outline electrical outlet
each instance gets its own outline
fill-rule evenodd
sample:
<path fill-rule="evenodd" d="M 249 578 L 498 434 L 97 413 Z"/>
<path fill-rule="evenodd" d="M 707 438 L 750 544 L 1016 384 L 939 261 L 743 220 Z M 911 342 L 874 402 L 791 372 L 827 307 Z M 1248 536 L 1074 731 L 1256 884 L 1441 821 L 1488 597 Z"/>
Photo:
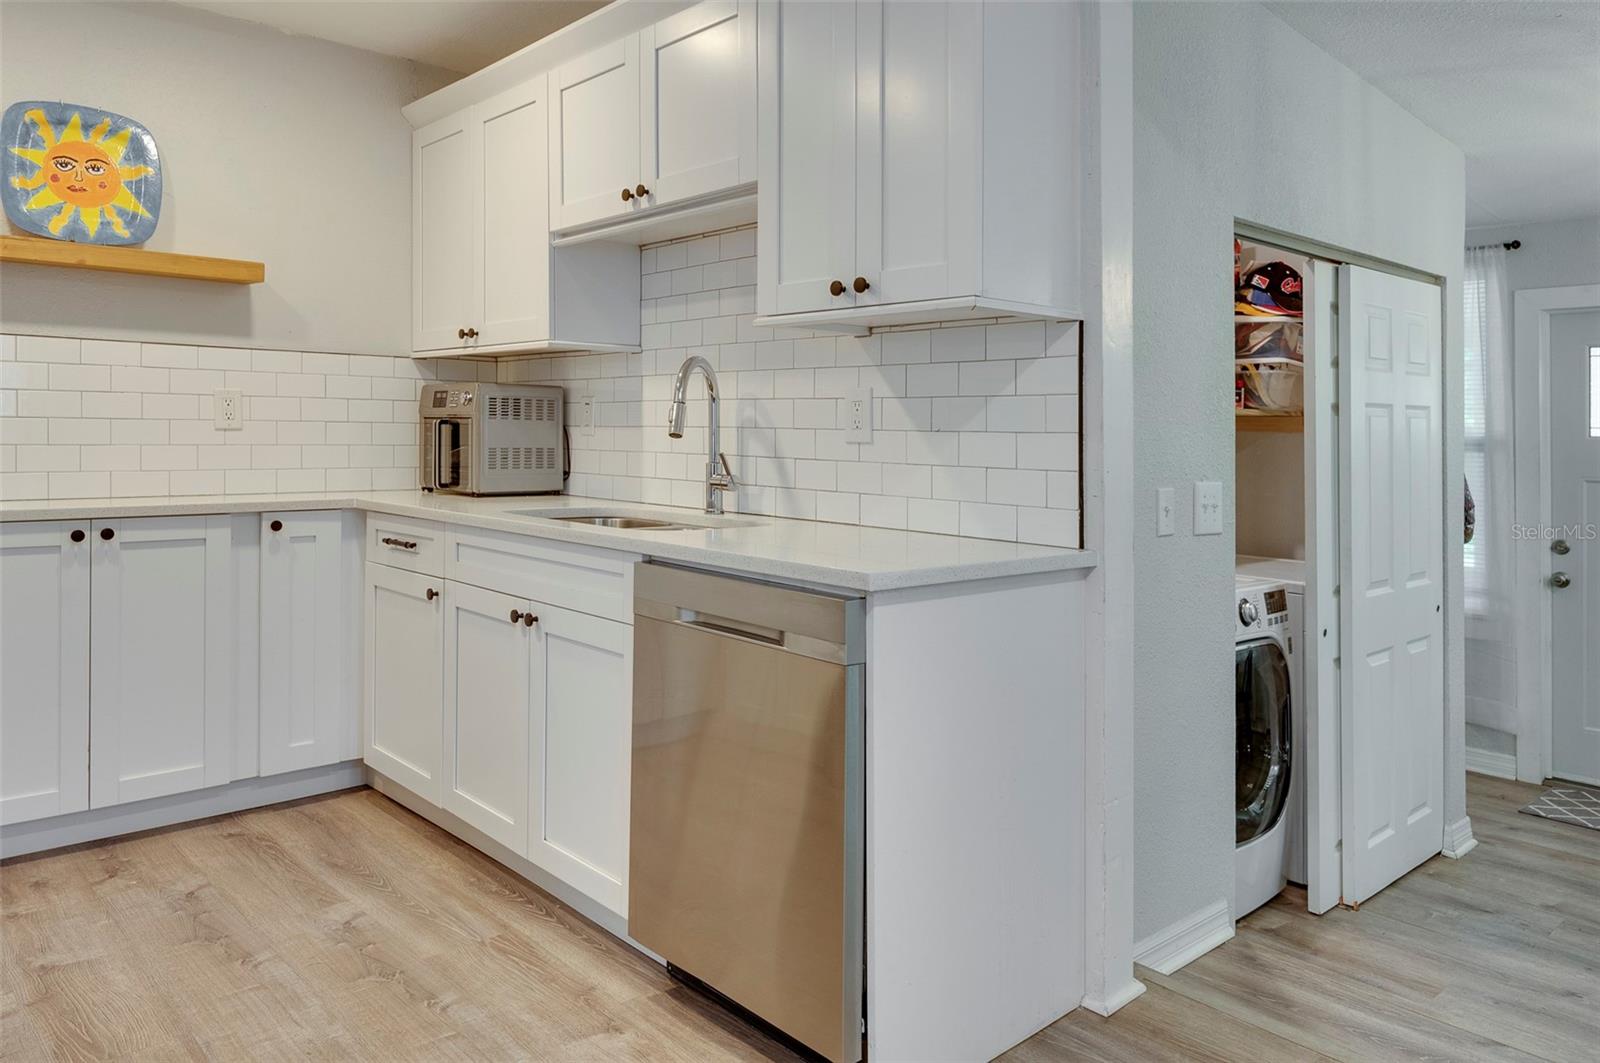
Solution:
<path fill-rule="evenodd" d="M 847 391 L 845 400 L 846 416 L 845 420 L 846 442 L 855 443 L 872 443 L 872 392 L 870 388 L 852 388 Z"/>
<path fill-rule="evenodd" d="M 585 436 L 594 436 L 594 413 L 592 396 L 585 395 L 580 398 L 579 419 L 580 435 Z"/>
<path fill-rule="evenodd" d="M 1222 501 L 1222 483 L 1214 482 L 1194 482 L 1194 535 L 1221 535 L 1223 526 Z"/>
<path fill-rule="evenodd" d="M 244 420 L 241 389 L 220 388 L 214 390 L 214 427 L 219 430 L 241 430 Z"/>
<path fill-rule="evenodd" d="M 1174 490 L 1169 487 L 1158 488 L 1158 522 L 1157 537 L 1172 536 L 1175 531 L 1175 511 Z"/>

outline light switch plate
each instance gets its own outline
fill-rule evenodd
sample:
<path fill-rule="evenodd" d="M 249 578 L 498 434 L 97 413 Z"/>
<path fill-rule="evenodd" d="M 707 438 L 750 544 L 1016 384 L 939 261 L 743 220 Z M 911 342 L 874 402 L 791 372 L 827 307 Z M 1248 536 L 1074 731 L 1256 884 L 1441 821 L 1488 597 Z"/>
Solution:
<path fill-rule="evenodd" d="M 1157 510 L 1158 522 L 1157 537 L 1172 536 L 1175 531 L 1175 510 L 1174 489 L 1169 487 L 1158 488 Z"/>
<path fill-rule="evenodd" d="M 1221 535 L 1223 526 L 1222 513 L 1222 486 L 1221 482 L 1207 481 L 1194 483 L 1194 535 Z"/>
<path fill-rule="evenodd" d="M 219 430 L 242 430 L 243 424 L 242 389 L 219 388 L 214 390 L 214 427 Z"/>
<path fill-rule="evenodd" d="M 845 441 L 852 443 L 872 443 L 872 393 L 871 388 L 858 388 L 847 389 L 845 401 L 846 412 L 845 425 L 846 434 Z"/>

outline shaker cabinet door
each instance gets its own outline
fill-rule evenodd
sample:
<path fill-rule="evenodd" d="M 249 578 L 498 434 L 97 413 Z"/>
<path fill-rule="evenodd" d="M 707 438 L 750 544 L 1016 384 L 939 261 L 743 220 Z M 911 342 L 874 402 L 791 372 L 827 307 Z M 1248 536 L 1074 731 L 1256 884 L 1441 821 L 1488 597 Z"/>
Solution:
<path fill-rule="evenodd" d="M 467 347 L 466 330 L 480 327 L 474 272 L 476 234 L 475 144 L 477 132 L 469 110 L 416 130 L 412 133 L 413 350 L 420 352 Z"/>
<path fill-rule="evenodd" d="M 85 810 L 88 806 L 89 747 L 90 521 L 0 524 L 0 824 L 11 824 Z"/>
<path fill-rule="evenodd" d="M 441 792 L 443 677 L 443 579 L 367 562 L 365 586 L 365 662 L 366 762 L 373 768 L 433 804 L 440 804 Z"/>
<path fill-rule="evenodd" d="M 648 205 L 657 206 L 697 198 L 756 181 L 756 4 L 751 0 L 707 0 L 640 32 L 641 92 L 641 179 L 649 190 Z"/>
<path fill-rule="evenodd" d="M 759 27 L 759 216 L 758 299 L 763 315 L 854 306 L 853 281 L 856 251 L 856 8 L 854 4 L 786 2 L 764 8 Z"/>
<path fill-rule="evenodd" d="M 529 772 L 529 700 L 531 628 L 525 621 L 530 607 L 523 599 L 461 583 L 447 582 L 445 597 L 445 670 L 443 807 L 520 855 L 527 853 Z"/>
<path fill-rule="evenodd" d="M 634 194 L 643 177 L 640 165 L 639 38 L 635 33 L 554 70 L 550 76 L 551 104 L 549 126 L 550 179 L 550 229 L 558 230 L 625 216 L 649 205 L 649 197 Z"/>
<path fill-rule="evenodd" d="M 486 347 L 550 339 L 550 255 L 548 249 L 549 181 L 545 76 L 475 107 L 473 121 L 476 126 L 474 180 L 478 182 L 477 209 L 474 231 L 479 243 L 474 266 L 481 308 L 477 316 L 478 344 Z"/>
<path fill-rule="evenodd" d="M 181 516 L 95 521 L 90 539 L 92 584 L 90 686 L 90 806 L 98 808 L 226 784 L 232 776 L 236 623 L 230 516 Z"/>

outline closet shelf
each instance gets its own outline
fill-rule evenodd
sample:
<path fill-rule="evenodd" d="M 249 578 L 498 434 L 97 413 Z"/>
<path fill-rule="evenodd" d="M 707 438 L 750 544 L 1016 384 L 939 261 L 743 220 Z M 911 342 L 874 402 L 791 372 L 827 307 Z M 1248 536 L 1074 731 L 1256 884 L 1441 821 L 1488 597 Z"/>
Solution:
<path fill-rule="evenodd" d="M 1298 324 L 1303 323 L 1304 318 L 1300 316 L 1280 315 L 1257 315 L 1235 314 L 1235 323 L 1258 323 L 1262 324 L 1279 323 L 1293 323 Z"/>
<path fill-rule="evenodd" d="M 1236 411 L 1236 431 L 1298 433 L 1304 432 L 1304 414 L 1264 414 Z"/>

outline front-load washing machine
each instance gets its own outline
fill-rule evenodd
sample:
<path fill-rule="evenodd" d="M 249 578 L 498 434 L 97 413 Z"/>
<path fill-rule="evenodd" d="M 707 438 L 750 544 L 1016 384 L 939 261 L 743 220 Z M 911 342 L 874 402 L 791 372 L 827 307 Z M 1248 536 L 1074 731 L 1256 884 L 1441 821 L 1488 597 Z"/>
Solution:
<path fill-rule="evenodd" d="M 1308 721 L 1315 702 L 1315 692 L 1305 684 L 1305 654 L 1310 645 L 1304 634 L 1306 562 L 1298 559 L 1283 559 L 1239 555 L 1236 559 L 1236 576 L 1251 577 L 1282 583 L 1288 595 L 1288 625 L 1282 629 L 1289 659 L 1292 706 L 1291 725 L 1293 740 L 1291 761 L 1292 765 L 1289 800 L 1285 813 L 1287 825 L 1286 850 L 1286 872 L 1290 883 L 1308 886 L 1308 820 L 1314 811 L 1307 792 L 1312 752 L 1308 745 L 1311 729 Z"/>
<path fill-rule="evenodd" d="M 1286 886 L 1287 811 L 1293 774 L 1293 687 L 1287 641 L 1290 615 L 1288 593 L 1283 581 L 1236 575 L 1236 865 L 1235 918 L 1242 917 L 1275 897 Z"/>

